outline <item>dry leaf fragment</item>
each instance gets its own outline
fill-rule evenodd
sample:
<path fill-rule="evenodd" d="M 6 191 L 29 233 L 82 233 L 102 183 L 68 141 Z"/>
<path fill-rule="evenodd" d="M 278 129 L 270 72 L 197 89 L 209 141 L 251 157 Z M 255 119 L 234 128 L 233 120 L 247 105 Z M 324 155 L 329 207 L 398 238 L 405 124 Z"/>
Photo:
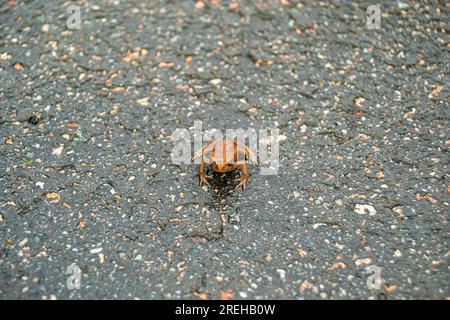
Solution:
<path fill-rule="evenodd" d="M 149 97 L 143 97 L 145 98 L 138 99 L 137 102 L 139 105 L 144 106 L 148 106 L 149 104 Z"/>
<path fill-rule="evenodd" d="M 60 156 L 61 155 L 64 148 L 64 145 L 60 145 L 60 146 L 54 149 L 53 148 L 52 155 Z"/>
<path fill-rule="evenodd" d="M 46 193 L 45 196 L 48 202 L 51 203 L 58 203 L 60 199 L 60 195 L 57 193 Z"/>
<path fill-rule="evenodd" d="M 354 99 L 354 103 L 358 106 L 361 106 L 366 100 L 366 99 L 362 97 L 358 97 Z"/>
<path fill-rule="evenodd" d="M 387 292 L 391 292 L 396 290 L 397 288 L 397 286 L 395 285 L 386 284 L 384 287 L 385 291 Z"/>
<path fill-rule="evenodd" d="M 104 80 L 105 85 L 109 86 L 111 83 L 113 79 L 117 77 L 119 73 L 117 72 L 112 73 L 105 81 Z"/>
<path fill-rule="evenodd" d="M 332 270 L 338 268 L 346 268 L 346 264 L 340 261 L 339 261 L 335 263 L 328 269 Z"/>
<path fill-rule="evenodd" d="M 122 59 L 123 61 L 128 63 L 129 62 L 138 58 L 140 54 L 139 55 L 139 51 L 128 51 L 128 52 Z"/>
<path fill-rule="evenodd" d="M 381 172 L 378 172 L 374 175 L 378 178 L 384 178 L 385 177 L 383 173 L 384 172 L 379 171 Z"/>
<path fill-rule="evenodd" d="M 72 128 L 78 127 L 79 125 L 79 123 L 75 122 L 70 122 L 66 123 L 66 126 Z"/>
<path fill-rule="evenodd" d="M 200 299 L 205 300 L 207 299 L 207 294 L 202 292 L 196 291 L 193 292 L 194 296 L 195 296 Z"/>
<path fill-rule="evenodd" d="M 229 7 L 231 9 L 235 9 L 239 7 L 239 2 L 238 2 L 234 0 L 230 2 Z"/>
<path fill-rule="evenodd" d="M 9 60 L 11 58 L 11 54 L 7 53 L 9 52 L 5 52 L 1 54 L 0 55 L 0 59 L 3 60 Z"/>
<path fill-rule="evenodd" d="M 228 300 L 233 299 L 235 295 L 235 291 L 232 289 L 227 289 L 225 290 L 221 290 L 219 296 L 220 300 Z"/>
<path fill-rule="evenodd" d="M 197 9 L 201 9 L 204 8 L 205 5 L 203 1 L 197 1 L 195 5 L 196 10 Z"/>
<path fill-rule="evenodd" d="M 64 208 L 69 209 L 72 207 L 68 204 L 64 202 L 62 205 Z"/>
<path fill-rule="evenodd" d="M 103 264 L 104 262 L 104 260 L 105 256 L 103 252 L 102 252 L 98 254 L 100 264 Z"/>
<path fill-rule="evenodd" d="M 428 194 L 423 196 L 419 194 L 416 194 L 416 199 L 419 200 L 426 200 L 433 204 L 437 203 L 437 200 L 432 196 Z"/>
<path fill-rule="evenodd" d="M 48 257 L 48 255 L 46 251 L 42 251 L 40 252 L 35 256 L 40 257 Z"/>
<path fill-rule="evenodd" d="M 116 86 L 118 87 L 114 87 L 112 90 L 112 92 L 113 92 L 115 93 L 124 91 L 124 87 L 120 86 Z"/>
<path fill-rule="evenodd" d="M 364 259 L 359 259 L 355 260 L 355 265 L 358 266 L 362 265 L 363 264 L 370 264 L 371 262 L 371 258 L 362 258 Z"/>
<path fill-rule="evenodd" d="M 76 229 L 80 229 L 84 228 L 87 222 L 86 220 L 82 219 L 77 223 Z"/>
<path fill-rule="evenodd" d="M 308 33 L 312 33 L 315 32 L 315 25 L 313 24 L 309 26 L 304 30 Z"/>
<path fill-rule="evenodd" d="M 438 85 L 432 90 L 432 94 L 435 95 L 439 94 L 441 92 L 442 88 L 442 86 Z"/>
<path fill-rule="evenodd" d="M 184 60 L 184 64 L 186 65 L 190 64 L 190 63 L 192 60 L 192 56 L 188 55 L 189 56 L 185 56 Z"/>
<path fill-rule="evenodd" d="M 301 248 L 298 248 L 297 251 L 300 257 L 302 257 L 302 258 L 306 256 L 307 254 L 307 252 Z"/>
<path fill-rule="evenodd" d="M 398 214 L 399 217 L 403 217 L 405 216 L 403 212 L 403 206 L 399 205 L 400 206 L 396 206 L 392 208 L 393 211 L 397 214 Z"/>
<path fill-rule="evenodd" d="M 340 86 L 342 83 L 342 81 L 338 80 L 332 80 L 332 84 L 335 86 Z"/>
<path fill-rule="evenodd" d="M 161 62 L 159 65 L 159 67 L 163 68 L 170 67 L 174 66 L 174 63 L 169 61 L 170 62 Z"/>
<path fill-rule="evenodd" d="M 299 286 L 299 290 L 302 295 L 303 295 L 306 289 L 310 289 L 312 286 L 311 282 L 307 279 L 303 281 Z"/>
<path fill-rule="evenodd" d="M 334 177 L 334 175 L 330 174 L 326 172 L 325 171 L 324 175 L 327 180 L 332 180 Z"/>
<path fill-rule="evenodd" d="M 24 65 L 21 63 L 19 62 L 14 64 L 14 68 L 17 70 L 22 71 L 24 70 Z"/>

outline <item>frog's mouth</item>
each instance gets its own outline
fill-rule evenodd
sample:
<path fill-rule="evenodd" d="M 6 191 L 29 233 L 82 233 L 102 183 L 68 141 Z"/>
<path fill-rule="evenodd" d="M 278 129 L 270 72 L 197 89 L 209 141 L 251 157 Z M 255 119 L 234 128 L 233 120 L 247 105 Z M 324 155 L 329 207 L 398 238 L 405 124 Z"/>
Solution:
<path fill-rule="evenodd" d="M 222 173 L 229 172 L 235 169 L 237 167 L 231 164 L 220 164 L 214 163 L 210 165 L 210 167 L 212 171 Z"/>

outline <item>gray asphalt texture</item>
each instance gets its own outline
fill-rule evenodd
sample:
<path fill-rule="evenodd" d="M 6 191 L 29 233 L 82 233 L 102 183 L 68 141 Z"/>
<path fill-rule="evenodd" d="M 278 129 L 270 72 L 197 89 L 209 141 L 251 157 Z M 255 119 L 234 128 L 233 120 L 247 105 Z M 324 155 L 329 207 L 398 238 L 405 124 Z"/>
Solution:
<path fill-rule="evenodd" d="M 369 30 L 366 25 L 368 1 L 241 1 L 237 4 L 224 1 L 73 1 L 81 6 L 81 30 L 71 30 L 66 26 L 68 1 L 13 1 L 0 4 L 0 298 L 5 299 L 231 299 L 449 299 L 449 286 L 449 89 L 449 3 L 433 1 L 378 1 L 381 7 L 381 29 Z M 211 187 L 200 188 L 195 165 L 174 165 L 171 160 L 171 135 L 176 128 L 192 128 L 195 120 L 203 120 L 203 128 L 279 128 L 281 133 L 279 175 L 261 175 L 257 166 L 251 166 L 247 190 L 235 190 L 231 176 L 216 176 Z M 67 288 L 67 268 L 74 263 L 81 269 L 80 290 Z M 381 286 L 370 288 L 368 267 L 380 268 Z"/>

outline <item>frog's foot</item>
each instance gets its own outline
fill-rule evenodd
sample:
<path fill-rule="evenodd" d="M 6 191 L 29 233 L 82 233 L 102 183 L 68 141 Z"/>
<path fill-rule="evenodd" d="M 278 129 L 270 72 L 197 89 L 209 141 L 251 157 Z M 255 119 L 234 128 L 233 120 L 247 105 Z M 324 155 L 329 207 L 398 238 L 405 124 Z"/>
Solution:
<path fill-rule="evenodd" d="M 242 189 L 243 190 L 244 190 L 248 182 L 248 176 L 243 175 L 240 180 L 240 182 L 236 187 L 236 189 L 241 187 Z"/>
<path fill-rule="evenodd" d="M 199 180 L 199 183 L 197 183 L 201 186 L 207 184 L 205 185 L 211 186 L 208 181 L 207 181 L 205 177 L 201 177 L 197 180 Z"/>
<path fill-rule="evenodd" d="M 242 173 L 241 171 L 241 175 L 240 182 L 236 188 L 242 187 L 243 191 L 244 190 L 248 182 L 249 176 L 247 170 L 246 164 L 244 163 L 241 167 Z"/>
<path fill-rule="evenodd" d="M 209 181 L 208 183 L 207 179 L 211 179 L 211 176 L 201 175 L 199 175 L 199 185 L 201 186 L 205 184 L 209 186 L 210 186 Z"/>

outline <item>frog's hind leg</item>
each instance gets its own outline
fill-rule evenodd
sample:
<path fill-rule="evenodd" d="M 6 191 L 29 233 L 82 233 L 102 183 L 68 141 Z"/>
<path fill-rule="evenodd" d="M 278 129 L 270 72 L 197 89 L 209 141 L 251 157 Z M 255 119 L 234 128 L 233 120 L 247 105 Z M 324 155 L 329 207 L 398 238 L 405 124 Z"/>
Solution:
<path fill-rule="evenodd" d="M 197 153 L 196 152 L 192 158 L 193 161 L 201 156 L 209 154 L 212 150 L 214 150 L 216 145 L 216 141 L 212 141 L 214 142 L 211 142 L 202 146 L 200 150 Z"/>
<path fill-rule="evenodd" d="M 239 140 L 235 136 L 234 141 L 234 150 L 235 154 L 234 155 L 234 160 L 236 164 L 236 162 L 252 160 L 255 164 L 259 164 L 258 161 L 256 154 L 248 147 L 247 147 L 245 143 Z"/>

